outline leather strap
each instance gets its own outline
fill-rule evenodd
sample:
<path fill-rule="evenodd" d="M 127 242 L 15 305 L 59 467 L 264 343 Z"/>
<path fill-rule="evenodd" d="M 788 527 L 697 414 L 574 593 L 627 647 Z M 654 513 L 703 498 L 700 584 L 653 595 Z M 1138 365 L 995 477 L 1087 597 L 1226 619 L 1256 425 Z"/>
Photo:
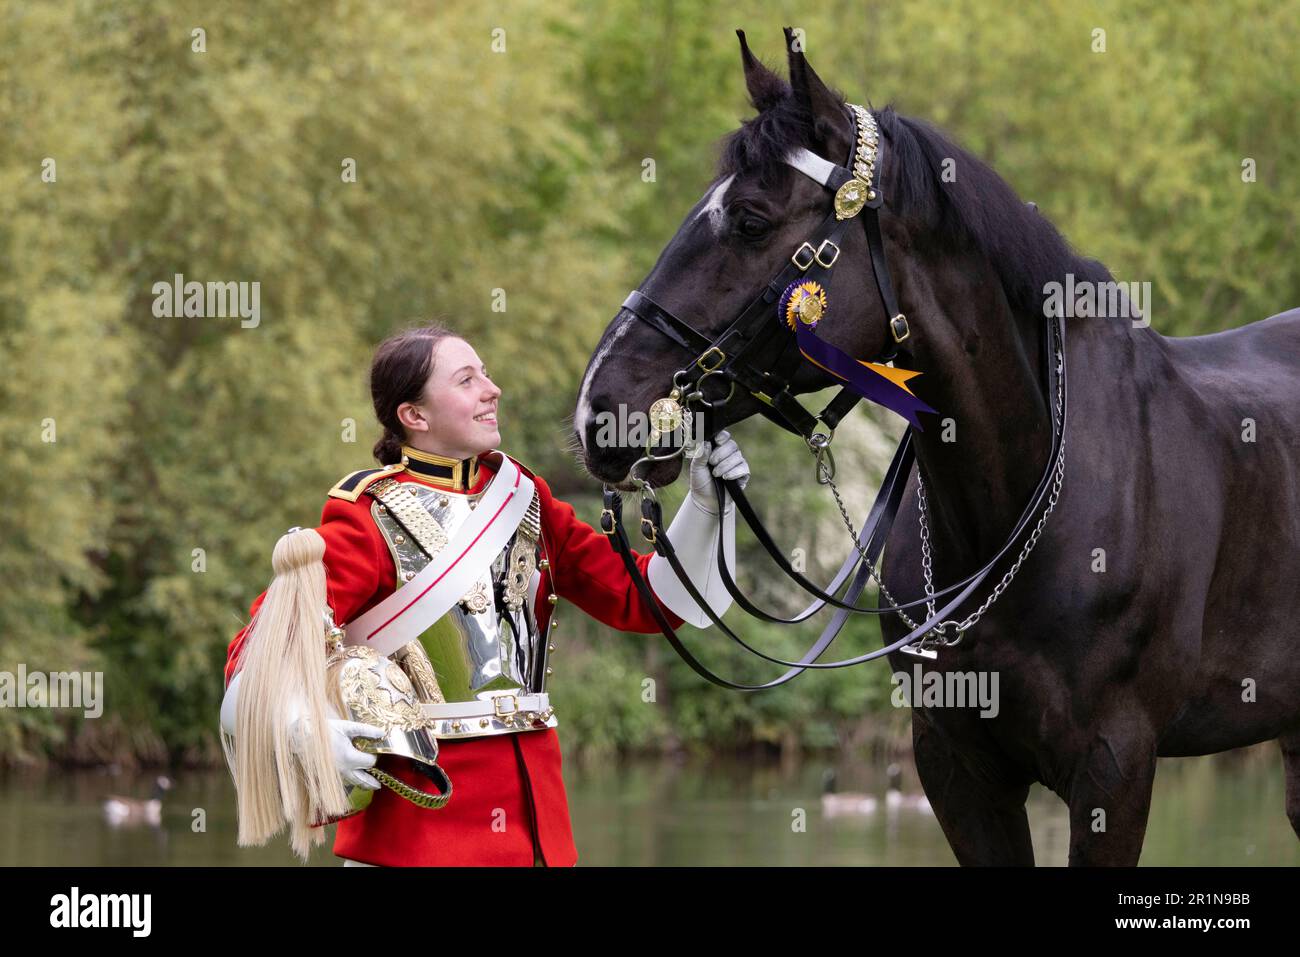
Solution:
<path fill-rule="evenodd" d="M 421 713 L 426 717 L 440 720 L 462 718 L 473 718 L 491 716 L 505 716 L 521 712 L 544 712 L 550 707 L 549 694 L 545 692 L 531 694 L 497 694 L 492 699 L 434 704 L 424 703 L 420 705 Z M 508 705 L 502 705 L 502 699 L 511 699 Z"/>
<path fill-rule="evenodd" d="M 798 661 L 788 661 L 756 650 L 727 627 L 700 595 L 679 561 L 664 531 L 657 501 L 643 499 L 643 521 L 651 522 L 655 550 L 665 558 L 692 599 L 724 634 L 757 657 L 790 668 L 782 676 L 756 686 L 737 682 L 716 675 L 691 654 L 669 624 L 635 562 L 622 521 L 622 498 L 616 490 L 605 490 L 605 512 L 612 515 L 611 543 L 671 646 L 696 673 L 712 683 L 735 690 L 754 691 L 780 686 L 807 670 L 849 667 L 883 657 L 914 641 L 948 618 L 979 586 L 1014 544 L 1046 496 L 1067 424 L 1067 391 L 1064 360 L 1064 319 L 1057 317 L 1045 337 L 1047 354 L 1046 369 L 1049 414 L 1055 426 L 1055 400 L 1058 375 L 1061 390 L 1060 429 L 1053 428 L 1053 439 L 1044 476 L 1008 540 L 991 561 L 963 583 L 943 588 L 936 596 L 962 588 L 953 598 L 905 636 L 879 650 L 839 661 L 822 663 L 817 660 L 838 633 L 852 611 L 869 611 L 851 604 L 861 592 L 891 530 L 906 481 L 906 472 L 883 486 L 858 539 L 866 555 L 846 596 L 848 602 L 824 602 L 836 605 L 837 613 L 819 638 Z M 724 486 L 740 503 L 744 495 L 737 483 L 714 478 L 720 509 L 725 506 Z M 718 566 L 730 590 L 734 587 L 720 547 Z M 907 455 L 908 439 L 906 435 L 894 460 L 897 466 Z M 1059 343 L 1062 361 L 1058 370 L 1052 343 Z"/>
<path fill-rule="evenodd" d="M 785 574 L 818 599 L 809 609 L 819 610 L 825 604 L 861 614 L 890 614 L 926 606 L 932 600 L 943 597 L 985 576 L 1008 555 L 1024 530 L 1035 517 L 1053 483 L 1053 475 L 1064 432 L 1064 402 L 1061 411 L 1062 427 L 1059 432 L 1055 428 L 1056 373 L 1053 335 L 1059 336 L 1064 355 L 1064 326 L 1062 321 L 1058 328 L 1049 326 L 1045 340 L 1046 345 L 1045 372 L 1049 415 L 1053 424 L 1053 439 L 1044 471 L 1024 510 L 1003 546 L 984 566 L 966 578 L 913 601 L 867 608 L 846 603 L 823 591 L 792 567 L 775 543 L 738 483 L 715 478 L 714 483 L 719 508 L 725 507 L 727 493 L 736 501 L 740 513 L 764 548 Z M 794 624 L 806 619 L 807 613 L 788 619 L 773 615 L 753 605 L 735 584 L 719 549 L 718 564 L 721 580 L 735 601 L 749 614 L 778 624 Z M 905 482 L 911 463 L 908 431 L 901 443 L 868 519 L 871 524 L 905 451 L 909 453 L 903 474 Z M 1060 372 L 1063 400 L 1065 394 L 1064 367 Z M 656 525 L 662 525 L 661 515 Z"/>

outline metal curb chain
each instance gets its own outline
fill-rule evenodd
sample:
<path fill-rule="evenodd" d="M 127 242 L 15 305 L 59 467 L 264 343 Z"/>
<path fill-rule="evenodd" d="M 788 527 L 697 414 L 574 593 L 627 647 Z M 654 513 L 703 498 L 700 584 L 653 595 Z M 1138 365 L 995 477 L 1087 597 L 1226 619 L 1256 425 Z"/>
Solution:
<path fill-rule="evenodd" d="M 852 542 L 864 562 L 869 561 L 859 541 L 859 534 L 853 526 L 837 487 L 830 477 L 831 473 L 820 456 L 817 463 L 820 474 L 819 482 L 830 487 L 843 521 L 850 533 Z M 881 578 L 877 576 L 874 567 L 868 567 L 868 575 L 877 585 L 881 593 L 892 606 L 900 604 L 888 590 Z M 920 625 L 901 610 L 894 612 L 914 631 Z"/>
<path fill-rule="evenodd" d="M 1005 591 L 1040 538 L 1043 529 L 1059 498 L 1063 482 L 1065 458 L 1065 436 L 1062 428 L 1063 358 L 1061 343 L 1057 340 L 1054 351 L 1057 368 L 1057 397 L 1054 421 L 1056 428 L 1061 431 L 1061 440 L 1053 472 L 1053 486 L 1046 505 L 1035 526 L 1016 560 L 983 603 L 961 622 L 950 619 L 935 626 L 917 641 L 917 645 L 922 648 L 932 645 L 952 647 L 960 643 L 966 631 L 979 620 Z M 926 510 L 924 486 L 918 467 L 917 487 L 923 575 L 927 600 L 927 620 L 936 614 L 933 580 L 931 543 Z M 818 460 L 819 482 L 830 486 L 838 508 L 856 549 L 866 562 L 867 557 L 858 541 L 859 535 L 854 529 L 842 499 L 820 456 Z M 872 567 L 867 573 L 877 584 L 881 593 L 891 605 L 899 605 Z M 895 612 L 913 631 L 920 626 L 901 610 Z M 946 632 L 949 625 L 955 629 L 955 635 L 949 639 Z"/>

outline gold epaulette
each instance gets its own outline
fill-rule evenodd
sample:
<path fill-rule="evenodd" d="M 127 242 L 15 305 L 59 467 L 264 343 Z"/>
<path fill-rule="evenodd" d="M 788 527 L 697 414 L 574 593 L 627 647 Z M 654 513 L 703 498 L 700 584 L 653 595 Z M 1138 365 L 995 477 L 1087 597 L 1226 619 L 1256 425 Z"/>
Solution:
<path fill-rule="evenodd" d="M 400 463 L 386 466 L 359 470 L 348 474 L 334 486 L 328 493 L 329 497 L 339 498 L 351 502 L 356 502 L 366 489 L 381 478 L 393 476 L 404 471 L 404 467 Z"/>

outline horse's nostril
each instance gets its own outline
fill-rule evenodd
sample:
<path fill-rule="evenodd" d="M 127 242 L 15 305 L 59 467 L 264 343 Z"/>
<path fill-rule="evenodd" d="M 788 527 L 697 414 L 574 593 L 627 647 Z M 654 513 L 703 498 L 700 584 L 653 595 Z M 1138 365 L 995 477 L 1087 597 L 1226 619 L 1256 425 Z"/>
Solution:
<path fill-rule="evenodd" d="M 606 395 L 594 395 L 590 402 L 590 416 L 586 423 L 586 437 L 589 450 L 594 446 L 597 436 L 608 431 L 610 418 L 613 414 L 614 405 L 612 399 Z"/>

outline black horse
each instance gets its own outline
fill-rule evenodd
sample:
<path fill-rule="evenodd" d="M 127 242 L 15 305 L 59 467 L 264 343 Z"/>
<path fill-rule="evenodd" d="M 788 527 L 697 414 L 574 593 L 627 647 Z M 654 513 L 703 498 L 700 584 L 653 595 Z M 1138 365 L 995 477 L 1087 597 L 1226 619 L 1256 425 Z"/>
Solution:
<path fill-rule="evenodd" d="M 1300 835 L 1300 586 L 1300 310 L 1201 338 L 1168 338 L 1129 318 L 1070 318 L 1065 353 L 1070 379 L 1065 478 L 1059 500 L 1033 552 L 978 624 L 925 668 L 999 674 L 1000 709 L 990 718 L 973 708 L 913 708 L 913 741 L 919 777 L 957 859 L 964 864 L 1033 864 L 1025 802 L 1032 781 L 1052 788 L 1071 808 L 1070 864 L 1133 865 L 1140 859 L 1157 757 L 1201 755 L 1279 739 L 1285 763 L 1287 815 Z M 888 266 L 908 322 L 917 393 L 939 412 L 914 439 L 927 504 L 937 586 L 965 578 L 998 552 L 1045 469 L 1053 433 L 1042 383 L 1049 283 L 1111 283 L 1106 267 L 1076 255 L 1051 223 L 990 169 L 927 125 L 889 110 L 874 111 L 883 148 L 881 225 Z M 789 53 L 790 83 L 752 58 L 741 35 L 745 80 L 757 114 L 725 140 L 717 179 L 686 219 L 639 288 L 711 339 L 719 334 L 827 214 L 831 194 L 782 160 L 796 147 L 843 164 L 852 144 L 851 117 L 843 98 L 826 87 L 797 50 Z M 638 450 L 597 446 L 595 416 L 620 404 L 638 411 L 668 393 L 670 373 L 694 357 L 623 309 L 607 327 L 584 376 L 574 425 L 590 474 L 612 485 L 625 479 Z M 857 358 L 880 355 L 888 335 L 862 229 L 848 230 L 828 291 L 830 307 L 816 334 Z M 883 580 L 899 602 L 923 597 L 915 469 L 884 554 Z M 740 388 L 711 422 L 718 429 L 764 409 Z M 792 379 L 792 392 L 805 393 L 840 383 L 807 361 Z M 682 463 L 671 459 L 643 474 L 656 486 L 675 479 Z M 1011 559 L 959 611 L 964 616 L 986 598 Z M 906 633 L 892 616 L 883 622 L 887 643 Z M 895 652 L 891 664 L 910 673 L 918 659 Z"/>

